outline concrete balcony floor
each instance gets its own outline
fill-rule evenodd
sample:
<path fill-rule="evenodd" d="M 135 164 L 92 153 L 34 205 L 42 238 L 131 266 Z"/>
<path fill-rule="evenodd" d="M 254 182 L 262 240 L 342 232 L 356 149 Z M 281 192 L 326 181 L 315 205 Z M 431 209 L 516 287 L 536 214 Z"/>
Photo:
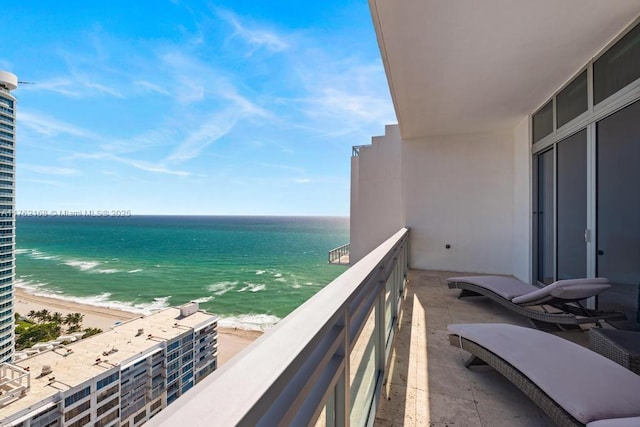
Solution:
<path fill-rule="evenodd" d="M 554 425 L 539 408 L 505 378 L 487 366 L 465 368 L 464 363 L 469 354 L 449 344 L 447 325 L 455 323 L 507 323 L 524 326 L 530 326 L 526 318 L 517 315 L 483 297 L 457 299 L 459 291 L 447 289 L 446 278 L 466 274 L 440 271 L 410 270 L 403 309 L 398 322 L 390 363 L 374 425 L 382 427 L 391 426 L 550 426 Z M 558 332 L 557 334 L 583 345 L 588 345 L 588 333 L 574 332 Z"/>

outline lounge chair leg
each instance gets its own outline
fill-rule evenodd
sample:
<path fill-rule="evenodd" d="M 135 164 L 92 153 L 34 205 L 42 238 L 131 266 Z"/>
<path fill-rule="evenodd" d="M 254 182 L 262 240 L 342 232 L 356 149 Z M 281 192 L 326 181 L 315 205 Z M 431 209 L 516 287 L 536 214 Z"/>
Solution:
<path fill-rule="evenodd" d="M 481 359 L 477 357 L 472 355 L 473 356 L 469 357 L 465 363 L 465 367 L 470 368 L 468 367 L 475 366 L 479 366 L 486 365 L 488 364 Z"/>

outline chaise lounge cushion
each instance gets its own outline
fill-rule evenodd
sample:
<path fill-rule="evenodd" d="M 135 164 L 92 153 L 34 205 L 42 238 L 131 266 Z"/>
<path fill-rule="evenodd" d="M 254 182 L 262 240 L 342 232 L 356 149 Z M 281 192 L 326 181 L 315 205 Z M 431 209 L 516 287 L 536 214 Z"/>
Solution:
<path fill-rule="evenodd" d="M 585 299 L 597 295 L 611 287 L 607 278 L 593 278 L 560 280 L 542 288 L 531 285 L 513 277 L 499 276 L 468 276 L 466 277 L 454 277 L 447 279 L 449 283 L 469 283 L 489 290 L 507 300 L 519 305 L 536 305 L 546 303 L 556 298 L 571 301 Z"/>
<path fill-rule="evenodd" d="M 447 281 L 451 283 L 461 282 L 474 284 L 487 289 L 495 293 L 508 300 L 539 290 L 540 288 L 526 283 L 512 277 L 500 276 L 469 276 L 467 277 L 456 277 L 448 278 Z"/>
<path fill-rule="evenodd" d="M 503 324 L 469 324 L 465 325 L 449 325 L 449 330 L 455 334 L 476 343 L 502 358 L 521 372 L 577 420 L 585 424 L 594 421 L 630 417 L 640 417 L 640 377 L 609 359 L 576 344 L 553 335 L 532 329 Z"/>
<path fill-rule="evenodd" d="M 566 300 L 579 300 L 588 298 L 596 295 L 610 288 L 609 280 L 605 278 L 587 278 L 581 279 L 560 280 L 553 283 L 528 294 L 513 298 L 511 301 L 517 304 L 527 304 L 544 302 L 545 299 L 559 298 Z"/>

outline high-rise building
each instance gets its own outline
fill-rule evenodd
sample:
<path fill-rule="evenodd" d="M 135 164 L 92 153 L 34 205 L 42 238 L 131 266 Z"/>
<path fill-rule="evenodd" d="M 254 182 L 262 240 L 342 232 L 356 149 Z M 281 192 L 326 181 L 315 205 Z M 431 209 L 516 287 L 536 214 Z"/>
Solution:
<path fill-rule="evenodd" d="M 14 349 L 13 290 L 15 259 L 15 154 L 15 109 L 16 99 L 9 93 L 18 86 L 17 76 L 8 72 L 0 71 L 0 362 L 8 362 L 12 360 Z"/>

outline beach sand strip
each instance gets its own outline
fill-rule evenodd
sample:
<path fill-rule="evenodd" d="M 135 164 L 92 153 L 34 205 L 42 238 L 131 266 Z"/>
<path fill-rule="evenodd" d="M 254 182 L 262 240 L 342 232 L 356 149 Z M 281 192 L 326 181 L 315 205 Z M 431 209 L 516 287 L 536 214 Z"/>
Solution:
<path fill-rule="evenodd" d="M 46 309 L 52 312 L 60 312 L 63 316 L 72 313 L 80 313 L 84 315 L 82 324 L 83 328 L 91 327 L 100 329 L 104 331 L 108 330 L 118 322 L 125 322 L 132 319 L 142 317 L 141 314 L 121 310 L 95 306 L 66 300 L 30 294 L 19 288 L 15 288 L 14 305 L 15 311 L 25 317 L 31 310 L 36 311 Z M 218 366 L 222 365 L 260 336 L 263 332 L 231 328 L 218 328 Z"/>

